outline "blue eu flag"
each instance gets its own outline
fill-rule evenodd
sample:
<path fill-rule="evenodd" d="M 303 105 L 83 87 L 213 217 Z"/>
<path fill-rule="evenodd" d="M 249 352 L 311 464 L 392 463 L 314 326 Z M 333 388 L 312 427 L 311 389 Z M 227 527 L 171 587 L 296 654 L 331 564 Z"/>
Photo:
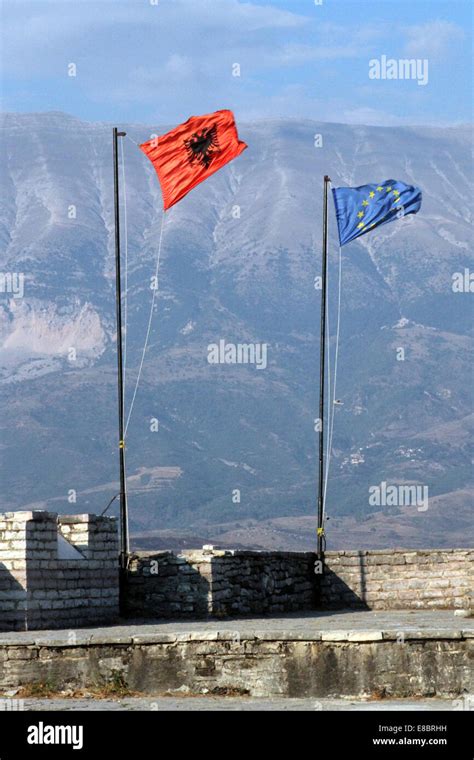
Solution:
<path fill-rule="evenodd" d="M 370 184 L 354 188 L 342 187 L 332 189 L 336 210 L 340 244 L 341 246 L 381 225 L 410 214 L 417 213 L 421 207 L 422 195 L 420 188 L 395 180 L 387 180 L 378 184 Z"/>

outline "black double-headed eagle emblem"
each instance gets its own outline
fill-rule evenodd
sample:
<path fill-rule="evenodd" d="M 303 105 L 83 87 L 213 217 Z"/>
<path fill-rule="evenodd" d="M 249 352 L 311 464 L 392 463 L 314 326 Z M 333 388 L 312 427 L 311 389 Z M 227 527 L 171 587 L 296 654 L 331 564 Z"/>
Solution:
<path fill-rule="evenodd" d="M 184 141 L 188 155 L 188 160 L 190 164 L 198 163 L 207 168 L 208 168 L 219 149 L 219 145 L 217 135 L 217 126 L 213 125 L 207 129 L 203 129 L 201 132 L 193 133 L 191 137 Z"/>

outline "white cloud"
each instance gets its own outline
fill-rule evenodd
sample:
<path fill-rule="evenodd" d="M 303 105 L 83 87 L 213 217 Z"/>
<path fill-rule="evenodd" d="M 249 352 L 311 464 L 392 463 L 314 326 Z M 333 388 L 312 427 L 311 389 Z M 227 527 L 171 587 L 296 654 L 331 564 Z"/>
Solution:
<path fill-rule="evenodd" d="M 167 60 L 164 68 L 166 73 L 178 78 L 189 76 L 192 70 L 192 62 L 188 57 L 177 54 L 171 54 Z"/>
<path fill-rule="evenodd" d="M 286 44 L 278 51 L 274 51 L 273 55 L 265 59 L 266 63 L 270 62 L 274 64 L 279 63 L 282 65 L 299 65 L 314 61 L 323 60 L 331 60 L 349 58 L 358 56 L 362 53 L 362 49 L 355 44 L 351 45 L 338 44 L 330 45 L 317 43 L 312 45 L 294 43 L 296 44 Z"/>
<path fill-rule="evenodd" d="M 460 27 L 453 23 L 441 20 L 436 20 L 424 24 L 403 28 L 407 39 L 404 51 L 406 55 L 413 57 L 439 59 L 444 57 L 449 54 L 455 44 L 464 38 L 464 32 Z"/>
<path fill-rule="evenodd" d="M 74 56 L 81 58 L 85 52 L 97 61 L 106 50 L 113 59 L 148 53 L 153 48 L 158 57 L 163 47 L 171 54 L 182 45 L 192 50 L 203 46 L 211 53 L 213 44 L 218 50 L 261 31 L 298 29 L 306 25 L 307 19 L 299 15 L 270 6 L 260 6 L 235 0 L 161 0 L 155 7 L 144 0 L 33 0 L 3 0 L 3 66 L 18 75 L 31 76 L 32 69 L 54 68 L 58 59 L 74 60 Z"/>
<path fill-rule="evenodd" d="M 162 0 L 155 6 L 144 0 L 4 0 L 4 79 L 10 76 L 16 89 L 5 105 L 13 110 L 28 103 L 29 90 L 36 105 L 45 85 L 40 108 L 71 110 L 84 117 L 165 123 L 171 124 L 190 115 L 227 107 L 234 109 L 237 115 L 312 117 L 322 111 L 324 119 L 393 124 L 412 123 L 387 112 L 419 114 L 421 104 L 426 115 L 431 110 L 418 91 L 414 101 L 406 90 L 399 89 L 405 102 L 395 104 L 393 92 L 384 92 L 381 82 L 364 92 L 368 59 L 381 54 L 429 57 L 445 55 L 454 41 L 462 36 L 462 29 L 444 20 L 413 26 L 405 26 L 395 10 L 390 21 L 373 23 L 322 23 L 319 12 L 304 16 L 278 8 L 278 0 L 267 0 L 266 6 L 240 0 Z M 67 79 L 67 63 L 77 63 L 77 79 Z M 241 77 L 231 76 L 234 62 L 241 66 Z"/>

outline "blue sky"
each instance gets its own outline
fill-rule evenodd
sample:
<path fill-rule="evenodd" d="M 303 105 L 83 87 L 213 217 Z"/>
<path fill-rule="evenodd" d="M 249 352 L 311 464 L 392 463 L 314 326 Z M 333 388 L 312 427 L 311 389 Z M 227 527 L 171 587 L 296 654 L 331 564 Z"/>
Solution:
<path fill-rule="evenodd" d="M 226 107 L 234 110 L 239 120 L 287 117 L 381 125 L 428 124 L 439 125 L 471 122 L 472 0 L 321 0 L 253 0 L 80 0 L 3 0 L 2 110 L 26 112 L 60 110 L 90 121 L 138 122 L 174 124 L 191 115 Z M 414 81 L 369 79 L 369 60 L 385 55 L 389 58 L 427 58 L 430 76 L 426 87 Z M 76 64 L 76 77 L 67 76 L 69 63 Z M 240 76 L 233 76 L 233 64 L 240 64 Z"/>

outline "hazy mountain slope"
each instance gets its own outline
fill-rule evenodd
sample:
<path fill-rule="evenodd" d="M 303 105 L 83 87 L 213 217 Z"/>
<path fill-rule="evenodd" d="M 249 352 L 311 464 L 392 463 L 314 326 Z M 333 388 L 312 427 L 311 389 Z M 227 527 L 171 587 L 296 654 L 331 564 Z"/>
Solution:
<path fill-rule="evenodd" d="M 338 393 L 344 404 L 337 408 L 328 510 L 335 516 L 369 514 L 368 487 L 383 481 L 427 484 L 432 495 L 465 489 L 470 482 L 471 452 L 466 431 L 472 409 L 471 352 L 472 294 L 452 291 L 452 274 L 472 265 L 472 171 L 469 129 L 377 128 L 290 121 L 239 125 L 249 150 L 171 210 L 165 220 L 159 299 L 143 376 L 129 429 L 127 455 L 133 528 L 139 529 L 314 513 L 319 321 L 319 294 L 313 280 L 319 274 L 323 175 L 329 173 L 335 186 L 396 178 L 421 185 L 424 197 L 421 214 L 387 226 L 343 248 L 343 297 Z M 100 511 L 108 503 L 117 477 L 111 145 L 111 126 L 85 123 L 64 114 L 5 115 L 2 132 L 1 272 L 25 273 L 25 298 L 1 294 L 2 509 L 42 502 L 61 511 Z M 150 289 L 161 224 L 161 194 L 153 169 L 131 140 L 125 140 L 128 236 L 128 286 L 127 405 L 131 398 L 148 316 Z M 207 364 L 207 345 L 222 339 L 238 343 L 260 341 L 268 344 L 268 368 Z M 330 265 L 330 329 L 334 336 L 338 254 L 334 216 L 331 208 Z M 124 126 L 137 143 L 167 127 Z M 314 148 L 314 134 L 323 134 L 324 148 Z M 241 489 L 240 504 L 232 501 L 232 489 Z M 159 418 L 159 432 L 149 430 L 152 418 Z M 176 469 L 161 479 L 157 467 Z M 405 348 L 405 361 L 396 361 L 399 347 Z M 77 491 L 76 502 L 67 502 L 70 489 Z M 429 509 L 423 523 L 429 541 Z"/>

